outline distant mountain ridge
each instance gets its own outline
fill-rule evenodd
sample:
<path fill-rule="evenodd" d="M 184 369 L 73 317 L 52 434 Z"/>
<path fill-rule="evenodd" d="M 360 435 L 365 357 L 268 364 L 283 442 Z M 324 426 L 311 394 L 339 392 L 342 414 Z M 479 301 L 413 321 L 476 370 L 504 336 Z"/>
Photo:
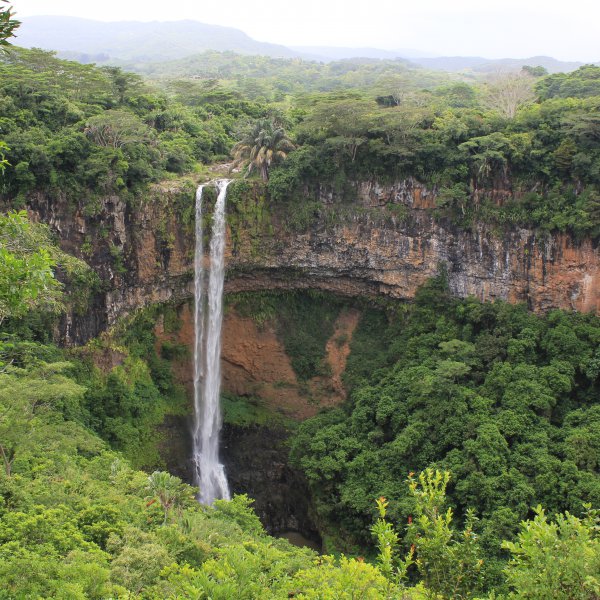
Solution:
<path fill-rule="evenodd" d="M 507 58 L 499 59 L 488 59 L 481 57 L 421 57 L 411 58 L 413 62 L 429 69 L 451 72 L 457 72 L 467 70 L 480 73 L 484 73 L 497 71 L 520 70 L 524 65 L 535 66 L 543 66 L 549 73 L 568 72 L 575 70 L 584 64 L 583 62 L 567 62 L 558 60 L 552 57 L 544 56 L 536 56 L 522 59 Z"/>
<path fill-rule="evenodd" d="M 361 58 L 372 58 L 384 60 L 393 60 L 398 58 L 407 59 L 411 59 L 425 57 L 434 57 L 435 55 L 418 50 L 412 49 L 406 49 L 386 50 L 369 47 L 362 47 L 358 48 L 348 47 L 314 46 L 290 46 L 291 49 L 306 57 L 313 56 L 318 59 L 326 62 L 334 60 L 341 60 L 360 57 Z"/>
<path fill-rule="evenodd" d="M 240 30 L 232 28 L 206 24 L 195 21 L 147 22 L 128 21 L 114 22 L 103 22 L 71 17 L 47 16 L 35 16 L 22 19 L 22 23 L 15 43 L 20 46 L 50 49 L 73 56 L 78 53 L 126 61 L 153 61 L 179 59 L 208 50 L 231 51 L 242 54 L 257 54 L 275 57 L 296 57 L 297 53 L 284 46 L 256 41 Z"/>
<path fill-rule="evenodd" d="M 229 51 L 245 55 L 261 55 L 276 58 L 299 58 L 324 62 L 356 58 L 386 59 L 408 59 L 413 63 L 429 69 L 455 72 L 467 70 L 482 73 L 504 70 L 519 70 L 523 65 L 544 66 L 550 73 L 575 70 L 584 63 L 560 61 L 551 57 L 534 57 L 522 59 L 488 59 L 480 57 L 436 57 L 431 54 L 412 49 L 385 50 L 374 48 L 353 48 L 318 46 L 289 47 L 255 40 L 239 29 L 207 24 L 192 20 L 157 22 L 120 21 L 114 22 L 105 22 L 73 17 L 51 16 L 34 16 L 23 18 L 16 42 L 18 46 L 37 47 L 57 51 L 62 57 L 85 62 L 146 63 L 181 59 L 210 50 L 219 51 Z"/>

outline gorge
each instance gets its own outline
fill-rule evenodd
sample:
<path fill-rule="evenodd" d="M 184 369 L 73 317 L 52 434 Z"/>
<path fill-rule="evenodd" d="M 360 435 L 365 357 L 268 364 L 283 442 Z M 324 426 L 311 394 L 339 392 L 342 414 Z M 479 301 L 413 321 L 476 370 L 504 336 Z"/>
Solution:
<path fill-rule="evenodd" d="M 324 187 L 307 223 L 292 231 L 286 224 L 286 207 L 264 208 L 264 190 L 251 187 L 241 207 L 232 206 L 229 218 L 249 219 L 233 229 L 226 247 L 226 293 L 251 290 L 313 288 L 349 296 L 363 295 L 410 299 L 418 287 L 442 267 L 447 270 L 450 288 L 459 297 L 474 296 L 482 300 L 504 299 L 513 302 L 524 302 L 536 312 L 559 308 L 586 311 L 599 309 L 600 293 L 597 282 L 600 265 L 598 246 L 587 238 L 579 241 L 567 234 L 547 234 L 521 228 L 497 228 L 479 222 L 468 231 L 434 215 L 435 192 L 409 179 L 389 186 L 368 182 L 356 184 L 354 197 L 341 197 Z M 177 203 L 190 206 L 194 191 L 158 186 L 138 208 L 127 205 L 114 196 L 103 199 L 99 213 L 90 219 L 79 209 L 73 210 L 38 194 L 30 202 L 31 217 L 49 223 L 58 233 L 64 250 L 80 248 L 86 239 L 95 240 L 89 262 L 98 268 L 109 289 L 94 299 L 98 310 L 86 315 L 69 314 L 61 323 L 59 335 L 64 344 L 83 343 L 116 323 L 118 319 L 143 306 L 156 302 L 177 301 L 192 297 L 192 271 L 193 226 L 178 212 Z M 116 272 L 106 260 L 108 244 L 119 248 L 127 269 L 122 273 Z M 110 223 L 110 239 L 99 239 L 98 223 Z"/>
<path fill-rule="evenodd" d="M 286 205 L 265 204 L 265 189 L 259 184 L 231 183 L 227 219 L 225 295 L 270 291 L 316 290 L 348 299 L 351 308 L 353 298 L 410 300 L 421 284 L 445 270 L 451 291 L 458 297 L 474 296 L 485 301 L 499 299 L 525 303 L 534 310 L 545 311 L 555 308 L 595 309 L 599 300 L 596 280 L 600 262 L 598 248 L 588 240 L 578 241 L 567 235 L 553 235 L 513 228 L 502 230 L 480 223 L 468 231 L 435 214 L 435 191 L 410 180 L 389 185 L 367 182 L 357 183 L 353 194 L 340 197 L 324 186 L 307 223 L 291 226 Z M 127 269 L 122 273 L 107 270 L 103 241 L 99 239 L 90 262 L 107 273 L 108 291 L 94 300 L 99 311 L 88 315 L 67 314 L 59 325 L 59 335 L 65 344 L 81 344 L 142 307 L 164 302 L 175 305 L 182 324 L 179 335 L 163 337 L 159 325 L 159 338 L 193 347 L 193 320 L 187 304 L 192 297 L 194 223 L 202 225 L 202 219 L 189 220 L 194 194 L 190 187 L 158 186 L 140 206 L 134 208 L 109 197 L 102 204 L 102 212 L 92 220 L 77 212 L 74 219 L 62 217 L 60 206 L 47 204 L 40 195 L 31 204 L 33 218 L 49 221 L 61 235 L 63 248 L 77 248 L 85 238 L 95 238 L 96 222 L 113 223 L 112 243 L 120 246 Z M 225 423 L 223 456 L 235 491 L 246 491 L 256 499 L 255 508 L 270 532 L 295 530 L 316 541 L 319 537 L 307 501 L 306 481 L 287 464 L 286 430 L 276 426 L 245 429 Z M 243 397 L 257 397 L 274 411 L 296 419 L 314 414 L 326 399 L 337 397 L 331 390 L 316 402 L 300 387 L 275 331 L 261 330 L 232 309 L 225 313 L 223 359 L 224 391 Z M 187 464 L 187 425 L 185 420 L 171 423 L 169 469 L 190 481 L 195 478 Z M 217 197 L 204 190 L 206 213 L 216 210 Z M 180 378 L 191 391 L 191 380 L 179 366 Z M 327 389 L 335 390 L 334 382 L 326 382 Z"/>
<path fill-rule="evenodd" d="M 145 78 L 117 67 L 66 62 L 43 50 L 6 48 L 1 32 L 19 26 L 0 2 L 0 519 L 0 598 L 113 598 L 316 599 L 349 597 L 457 600 L 525 597 L 596 600 L 600 559 L 597 509 L 600 504 L 600 137 L 600 68 L 592 65 L 551 76 L 538 64 L 500 78 L 431 72 L 394 60 L 355 60 L 327 63 L 212 53 L 151 68 Z"/>

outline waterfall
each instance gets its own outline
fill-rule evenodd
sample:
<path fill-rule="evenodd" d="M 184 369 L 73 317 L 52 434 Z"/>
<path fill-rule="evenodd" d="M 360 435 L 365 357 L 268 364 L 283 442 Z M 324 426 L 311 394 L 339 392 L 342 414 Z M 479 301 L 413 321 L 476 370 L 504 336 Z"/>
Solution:
<path fill-rule="evenodd" d="M 226 231 L 225 224 L 225 201 L 229 180 L 218 180 L 218 195 L 214 210 L 210 246 L 210 268 L 207 288 L 204 279 L 203 257 L 202 200 L 203 186 L 199 186 L 196 195 L 195 302 L 194 320 L 195 328 L 194 363 L 194 402 L 195 414 L 193 434 L 193 455 L 195 484 L 199 486 L 199 500 L 204 504 L 211 504 L 217 498 L 229 499 L 230 495 L 223 465 L 219 463 L 219 433 L 221 428 L 220 397 L 221 371 L 220 361 L 221 347 L 221 329 L 223 313 L 222 301 L 224 277 L 224 255 Z"/>

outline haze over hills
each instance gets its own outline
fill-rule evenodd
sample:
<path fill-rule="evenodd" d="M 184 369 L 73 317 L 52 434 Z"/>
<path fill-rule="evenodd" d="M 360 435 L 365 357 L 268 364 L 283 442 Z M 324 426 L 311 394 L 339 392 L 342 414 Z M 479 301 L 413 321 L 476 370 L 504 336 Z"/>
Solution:
<path fill-rule="evenodd" d="M 518 70 L 524 65 L 543 66 L 551 73 L 575 70 L 584 63 L 559 61 L 551 57 L 533 57 L 521 59 L 488 59 L 480 57 L 436 57 L 430 53 L 412 49 L 385 50 L 374 48 L 363 48 L 314 46 L 291 47 L 254 40 L 242 31 L 234 28 L 212 25 L 190 20 L 161 22 L 140 22 L 134 21 L 104 22 L 73 17 L 51 16 L 34 16 L 23 18 L 16 43 L 25 47 L 37 47 L 57 51 L 61 57 L 87 62 L 136 63 L 151 63 L 184 58 L 210 50 L 217 51 L 230 51 L 245 55 L 259 55 L 277 58 L 296 58 L 325 62 L 355 58 L 372 58 L 386 60 L 402 58 L 429 69 L 456 72 L 467 70 L 482 73 L 500 70 Z"/>
<path fill-rule="evenodd" d="M 398 58 L 411 59 L 425 57 L 434 57 L 434 54 L 423 52 L 419 50 L 406 48 L 401 48 L 394 50 L 385 50 L 377 48 L 365 47 L 344 47 L 322 46 L 290 46 L 292 50 L 303 56 L 314 56 L 318 59 L 324 61 L 341 60 L 359 57 L 364 58 L 372 58 L 386 60 L 393 60 Z"/>
<path fill-rule="evenodd" d="M 39 47 L 58 51 L 61 55 L 65 53 L 73 57 L 77 53 L 90 55 L 94 60 L 143 61 L 156 61 L 182 58 L 208 50 L 231 51 L 242 54 L 256 54 L 274 57 L 294 57 L 298 54 L 284 46 L 256 41 L 238 29 L 206 24 L 195 21 L 147 22 L 126 21 L 116 22 L 103 22 L 71 17 L 48 16 L 24 17 L 15 44 L 26 47 Z"/>
<path fill-rule="evenodd" d="M 497 59 L 489 59 L 481 57 L 414 57 L 411 61 L 429 69 L 453 72 L 468 70 L 479 73 L 520 70 L 525 65 L 545 67 L 549 73 L 568 72 L 576 70 L 585 63 L 579 62 L 573 62 L 561 61 L 549 56 L 536 56 L 522 59 L 509 58 Z"/>

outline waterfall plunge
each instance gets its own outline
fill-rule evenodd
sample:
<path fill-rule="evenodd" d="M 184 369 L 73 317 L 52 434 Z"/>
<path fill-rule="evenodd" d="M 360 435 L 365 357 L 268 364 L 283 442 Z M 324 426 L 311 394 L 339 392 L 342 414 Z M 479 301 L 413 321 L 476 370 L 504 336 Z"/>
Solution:
<path fill-rule="evenodd" d="M 208 505 L 218 498 L 230 499 L 230 495 L 223 465 L 219 463 L 219 433 L 221 428 L 220 399 L 221 368 L 220 363 L 221 345 L 222 303 L 224 276 L 224 255 L 226 231 L 225 224 L 225 201 L 229 180 L 219 180 L 217 201 L 214 209 L 210 247 L 210 269 L 207 289 L 204 280 L 203 257 L 202 200 L 203 186 L 199 186 L 196 195 L 195 301 L 194 321 L 195 327 L 194 368 L 194 399 L 195 415 L 193 437 L 194 482 L 199 486 L 199 501 Z"/>

